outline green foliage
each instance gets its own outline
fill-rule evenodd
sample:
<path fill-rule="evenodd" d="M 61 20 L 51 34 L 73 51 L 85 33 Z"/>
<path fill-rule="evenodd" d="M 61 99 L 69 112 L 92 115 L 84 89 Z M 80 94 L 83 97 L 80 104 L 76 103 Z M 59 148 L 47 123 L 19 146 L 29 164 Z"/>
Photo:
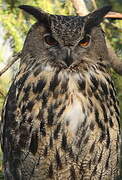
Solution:
<path fill-rule="evenodd" d="M 112 46 L 117 50 L 120 51 L 118 52 L 121 57 L 122 53 L 122 50 L 121 52 L 122 44 L 122 21 L 118 20 L 111 20 L 108 24 L 107 22 L 105 26 L 107 37 L 110 41 Z"/>
<path fill-rule="evenodd" d="M 122 12 L 122 0 L 97 0 L 96 2 L 98 6 L 99 7 L 107 5 L 111 5 L 113 10 L 116 11 Z"/>

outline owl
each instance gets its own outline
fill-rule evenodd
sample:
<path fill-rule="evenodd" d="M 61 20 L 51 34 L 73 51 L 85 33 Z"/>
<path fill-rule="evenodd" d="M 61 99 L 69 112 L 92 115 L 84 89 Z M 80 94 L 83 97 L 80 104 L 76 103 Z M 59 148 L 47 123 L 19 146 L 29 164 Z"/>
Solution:
<path fill-rule="evenodd" d="M 45 12 L 38 8 L 26 5 L 21 5 L 20 8 L 34 16 L 37 21 L 30 29 L 27 35 L 20 58 L 20 65 L 19 70 L 10 88 L 3 107 L 1 130 L 1 136 L 3 156 L 3 164 L 5 180 L 114 180 L 119 174 L 118 166 L 119 162 L 120 140 L 120 126 L 119 122 L 120 116 L 119 104 L 117 98 L 116 90 L 112 81 L 107 64 L 109 58 L 104 35 L 100 25 L 105 15 L 110 11 L 111 7 L 107 6 L 96 10 L 85 16 L 73 16 L 53 15 Z"/>

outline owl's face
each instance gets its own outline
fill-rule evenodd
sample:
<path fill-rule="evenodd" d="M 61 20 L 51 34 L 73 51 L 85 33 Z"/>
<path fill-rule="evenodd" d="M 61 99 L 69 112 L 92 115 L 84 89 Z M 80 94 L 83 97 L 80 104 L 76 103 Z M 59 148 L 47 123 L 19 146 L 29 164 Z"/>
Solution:
<path fill-rule="evenodd" d="M 107 50 L 104 38 L 104 34 L 99 25 L 103 19 L 105 15 L 110 9 L 110 7 L 106 7 L 99 9 L 88 15 L 83 17 L 77 16 L 50 15 L 45 13 L 38 9 L 30 6 L 20 6 L 20 8 L 28 12 L 38 19 L 38 22 L 32 27 L 27 36 L 23 50 L 23 54 L 27 54 L 30 53 L 34 58 L 42 63 L 47 63 L 62 67 L 63 68 L 68 68 L 73 65 L 81 62 L 82 61 L 105 61 L 107 54 Z"/>

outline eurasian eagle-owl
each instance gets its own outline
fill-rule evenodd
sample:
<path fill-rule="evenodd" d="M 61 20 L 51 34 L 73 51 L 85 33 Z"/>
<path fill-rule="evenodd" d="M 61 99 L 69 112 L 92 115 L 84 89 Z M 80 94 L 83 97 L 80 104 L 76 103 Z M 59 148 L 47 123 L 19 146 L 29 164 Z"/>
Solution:
<path fill-rule="evenodd" d="M 3 108 L 2 123 L 2 148 L 4 157 L 3 160 L 5 180 L 46 180 L 50 179 L 61 180 L 114 180 L 118 174 L 119 146 L 120 139 L 119 116 L 119 110 L 118 101 L 116 97 L 116 91 L 108 71 L 107 63 L 108 59 L 108 54 L 103 32 L 100 26 L 104 16 L 112 9 L 108 6 L 97 10 L 84 17 L 76 16 L 50 15 L 37 8 L 25 5 L 19 7 L 32 15 L 39 21 L 33 25 L 28 34 L 22 50 L 19 70 L 11 86 Z"/>

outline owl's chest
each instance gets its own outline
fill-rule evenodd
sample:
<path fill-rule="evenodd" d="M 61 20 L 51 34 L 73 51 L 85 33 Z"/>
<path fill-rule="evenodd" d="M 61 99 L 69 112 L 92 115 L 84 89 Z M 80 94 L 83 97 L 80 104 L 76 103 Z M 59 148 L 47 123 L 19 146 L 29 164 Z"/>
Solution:
<path fill-rule="evenodd" d="M 105 101 L 106 96 L 102 93 L 108 88 L 106 84 L 103 88 L 100 84 L 100 76 L 102 77 L 102 81 L 104 81 L 104 85 L 106 82 L 105 77 L 100 75 L 99 71 L 96 73 L 94 69 L 92 69 L 84 74 L 80 73 L 70 73 L 64 70 L 59 72 L 57 71 L 52 71 L 51 67 L 47 67 L 39 74 L 34 72 L 28 75 L 27 79 L 24 84 L 24 88 L 18 87 L 21 92 L 18 93 L 18 104 L 22 111 L 24 116 L 31 117 L 32 121 L 37 123 L 34 123 L 35 129 L 37 128 L 40 123 L 44 123 L 47 127 L 51 127 L 57 124 L 60 126 L 56 128 L 62 127 L 70 129 L 73 134 L 77 132 L 78 129 L 82 126 L 89 126 L 90 119 L 95 117 L 95 109 L 97 105 L 101 112 L 102 110 L 101 105 L 97 102 L 101 101 L 101 97 Z"/>
<path fill-rule="evenodd" d="M 53 124 L 61 123 L 63 128 L 67 127 L 74 135 L 84 122 L 86 118 L 88 115 L 88 108 L 89 104 L 87 96 L 86 97 L 84 93 L 85 91 L 85 83 L 83 78 L 78 74 L 73 74 L 75 75 L 64 73 L 59 73 L 58 75 L 56 74 L 54 75 L 50 78 L 50 82 L 48 84 L 46 89 L 45 87 L 43 93 L 48 93 L 47 101 L 45 109 L 45 112 L 46 110 L 48 115 L 47 119 L 47 123 L 49 123 L 49 116 L 53 116 L 52 117 Z M 42 102 L 45 101 L 45 97 L 43 95 L 42 98 Z M 79 83 L 80 85 L 82 87 L 79 87 Z"/>

